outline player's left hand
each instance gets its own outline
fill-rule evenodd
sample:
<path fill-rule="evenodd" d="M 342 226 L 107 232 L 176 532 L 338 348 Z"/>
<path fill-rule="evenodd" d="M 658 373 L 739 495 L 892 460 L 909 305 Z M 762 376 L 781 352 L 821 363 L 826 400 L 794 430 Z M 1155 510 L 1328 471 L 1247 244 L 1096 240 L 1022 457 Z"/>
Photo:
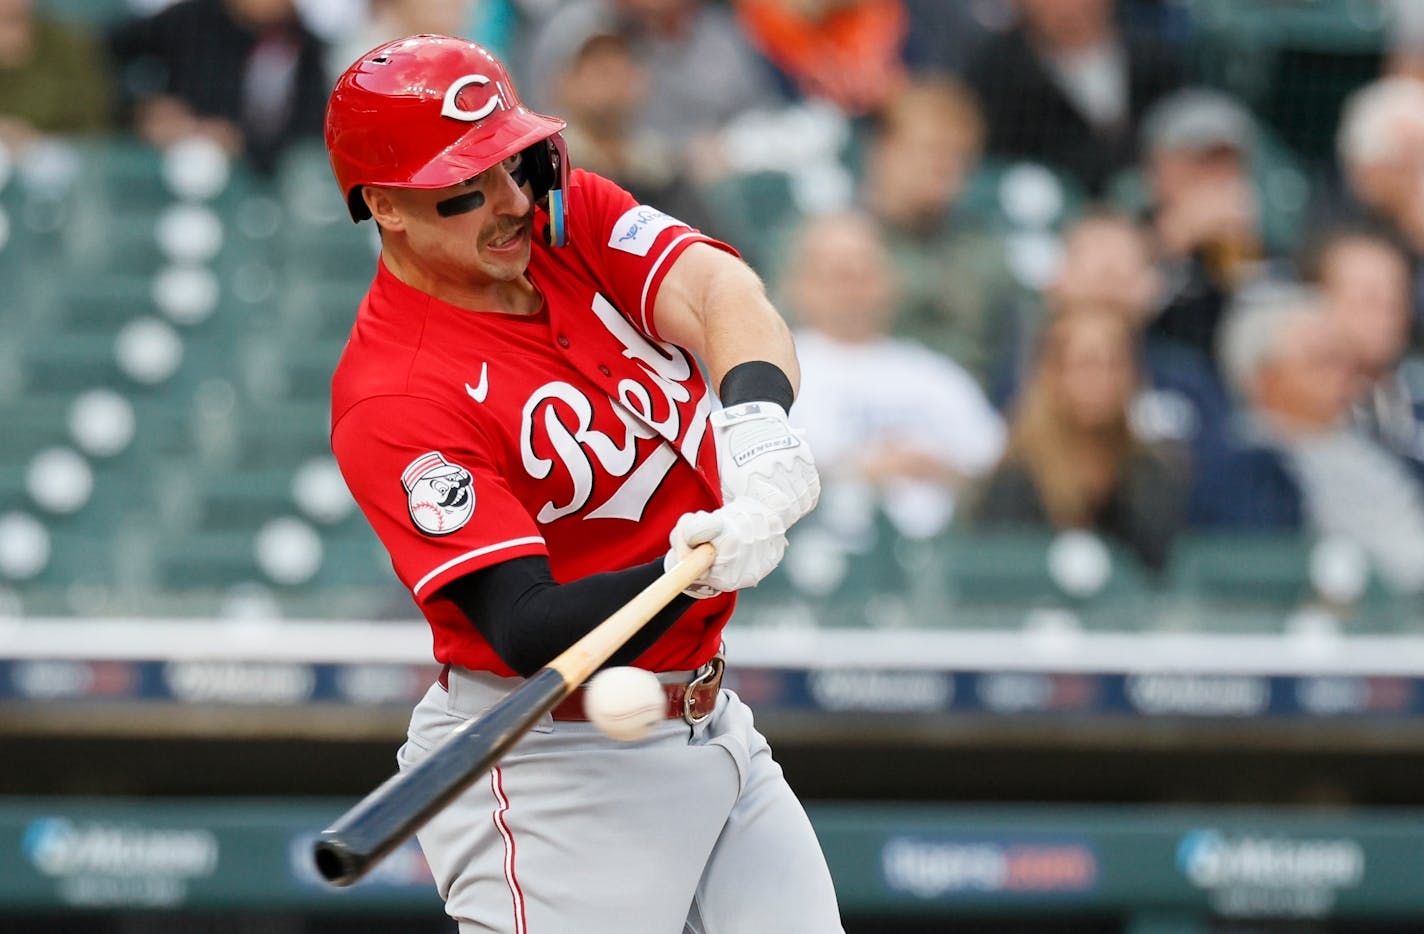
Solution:
<path fill-rule="evenodd" d="M 820 494 L 820 480 L 810 448 L 804 437 L 790 426 L 786 410 L 773 402 L 748 402 L 713 412 L 711 419 L 719 454 L 719 468 L 725 500 L 731 502 L 742 497 L 752 497 L 767 506 L 789 528 L 815 506 Z"/>

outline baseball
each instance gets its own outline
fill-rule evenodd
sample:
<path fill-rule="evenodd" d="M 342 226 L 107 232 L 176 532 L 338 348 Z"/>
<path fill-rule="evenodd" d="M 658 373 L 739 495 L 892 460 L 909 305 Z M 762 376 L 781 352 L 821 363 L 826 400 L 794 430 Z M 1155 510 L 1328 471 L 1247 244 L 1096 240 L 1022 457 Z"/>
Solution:
<path fill-rule="evenodd" d="M 663 717 L 667 701 L 662 685 L 652 673 L 644 669 L 624 666 L 608 668 L 596 674 L 586 685 L 585 710 L 590 720 L 608 737 L 623 741 L 634 741 L 645 737 L 653 725 Z"/>

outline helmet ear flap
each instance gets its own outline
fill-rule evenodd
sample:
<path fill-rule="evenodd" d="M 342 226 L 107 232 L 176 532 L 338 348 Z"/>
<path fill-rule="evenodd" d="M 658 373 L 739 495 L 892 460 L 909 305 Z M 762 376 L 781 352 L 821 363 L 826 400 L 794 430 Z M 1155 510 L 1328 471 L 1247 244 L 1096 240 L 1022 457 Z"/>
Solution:
<path fill-rule="evenodd" d="M 354 222 L 359 222 L 372 217 L 371 212 L 365 202 L 362 192 L 363 186 L 358 185 L 353 187 L 348 197 L 348 208 Z"/>
<path fill-rule="evenodd" d="M 541 201 L 555 185 L 557 178 L 554 162 L 555 158 L 552 146 L 548 140 L 541 140 L 522 151 L 522 168 L 526 177 L 530 184 L 534 201 Z"/>
<path fill-rule="evenodd" d="M 566 240 L 567 228 L 567 208 L 566 191 L 568 175 L 567 151 L 562 135 L 558 133 L 523 150 L 523 162 L 535 202 L 547 198 L 547 210 L 550 220 L 543 232 L 546 242 L 553 246 L 563 246 Z"/>

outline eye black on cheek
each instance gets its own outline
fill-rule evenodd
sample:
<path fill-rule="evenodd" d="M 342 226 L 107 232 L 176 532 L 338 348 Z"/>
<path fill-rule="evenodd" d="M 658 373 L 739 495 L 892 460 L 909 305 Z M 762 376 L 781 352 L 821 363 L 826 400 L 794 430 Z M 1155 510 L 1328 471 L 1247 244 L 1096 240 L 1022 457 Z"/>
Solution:
<path fill-rule="evenodd" d="M 485 202 L 485 195 L 479 191 L 472 191 L 437 202 L 436 207 L 438 214 L 443 217 L 449 217 L 465 213 L 480 208 Z"/>

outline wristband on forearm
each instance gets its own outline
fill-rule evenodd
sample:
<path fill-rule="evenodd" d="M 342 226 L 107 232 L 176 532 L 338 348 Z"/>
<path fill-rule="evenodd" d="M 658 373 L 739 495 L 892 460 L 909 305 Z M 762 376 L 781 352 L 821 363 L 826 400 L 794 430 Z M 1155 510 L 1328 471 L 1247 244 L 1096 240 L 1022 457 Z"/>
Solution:
<path fill-rule="evenodd" d="M 790 380 L 781 368 L 767 361 L 755 360 L 736 365 L 725 374 L 719 388 L 719 396 L 724 407 L 729 408 L 747 402 L 773 402 L 788 412 L 795 398 L 795 394 Z"/>

